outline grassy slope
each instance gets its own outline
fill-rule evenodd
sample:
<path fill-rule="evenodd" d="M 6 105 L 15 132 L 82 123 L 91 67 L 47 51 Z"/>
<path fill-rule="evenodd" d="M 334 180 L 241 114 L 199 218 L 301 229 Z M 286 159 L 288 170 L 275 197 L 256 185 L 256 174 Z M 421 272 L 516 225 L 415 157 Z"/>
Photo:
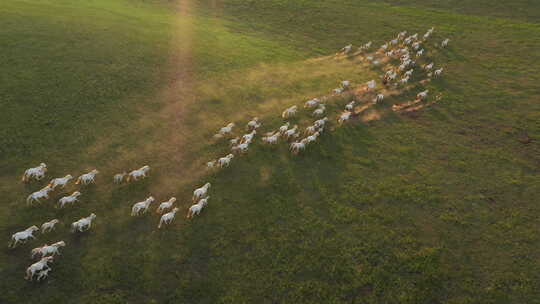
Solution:
<path fill-rule="evenodd" d="M 299 260 L 320 270 L 325 268 L 316 261 L 334 253 L 350 254 L 362 238 L 357 233 L 382 223 L 395 240 L 408 240 L 387 246 L 384 234 L 368 231 L 374 237 L 366 247 L 372 246 L 376 252 L 405 248 L 426 259 L 414 268 L 421 273 L 435 267 L 437 274 L 423 282 L 414 276 L 408 277 L 408 264 L 385 257 L 359 265 L 385 265 L 377 270 L 368 271 L 362 279 L 356 278 L 349 261 L 330 282 L 349 272 L 352 281 L 346 288 L 352 295 L 359 290 L 377 290 L 363 295 L 368 301 L 399 302 L 435 300 L 442 302 L 469 302 L 528 301 L 536 295 L 534 287 L 538 282 L 538 256 L 534 255 L 538 214 L 534 198 L 538 190 L 538 142 L 525 145 L 520 142 L 528 137 L 539 138 L 538 107 L 533 98 L 538 91 L 534 75 L 537 68 L 538 26 L 505 19 L 493 19 L 464 16 L 438 11 L 424 11 L 416 8 L 379 6 L 372 3 L 332 2 L 265 2 L 225 1 L 221 8 L 225 15 L 244 22 L 235 25 L 239 31 L 256 29 L 299 48 L 306 48 L 315 54 L 333 50 L 351 41 L 358 41 L 359 31 L 363 41 L 389 39 L 389 34 L 403 29 L 418 30 L 434 25 L 444 34 L 453 38 L 453 48 L 436 62 L 449 63 L 449 75 L 439 87 L 449 95 L 442 109 L 430 111 L 417 120 L 388 120 L 364 133 L 342 134 L 338 141 L 350 148 L 361 142 L 367 144 L 348 152 L 346 160 L 331 158 L 321 164 L 320 154 L 316 157 L 317 169 L 301 176 L 287 176 L 287 165 L 275 169 L 276 180 L 302 188 L 298 180 L 309 190 L 297 196 L 300 201 L 309 201 L 308 207 L 300 210 L 300 218 L 326 224 L 333 230 L 340 226 L 337 216 L 362 211 L 347 218 L 340 237 L 330 239 L 341 244 L 334 252 L 316 242 L 323 250 L 306 253 Z M 294 284 L 279 289 L 273 284 L 246 285 L 242 293 L 267 287 L 278 301 L 289 297 L 290 289 L 299 292 L 314 283 L 325 296 L 348 293 L 332 292 L 334 285 L 320 285 L 320 279 L 302 281 L 302 268 L 285 276 Z M 273 242 L 257 241 L 266 235 L 255 232 L 248 243 L 272 246 Z M 301 231 L 299 239 L 324 235 L 324 227 L 310 232 Z M 334 197 L 327 192 L 340 191 L 331 179 L 350 182 L 340 190 L 345 193 Z M 259 264 L 276 266 L 264 259 L 261 252 L 253 261 L 252 271 Z M 337 179 L 325 165 L 334 166 L 344 171 Z M 341 215 L 327 205 L 334 199 L 340 203 Z M 346 151 L 330 146 L 324 155 L 341 154 Z M 268 169 L 250 171 L 265 180 Z M 288 243 L 291 252 L 298 248 L 292 236 Z M 242 247 L 229 255 L 254 256 L 243 252 Z M 369 257 L 371 253 L 358 250 L 359 259 Z M 400 274 L 397 284 L 388 273 Z M 353 210 L 341 204 L 353 200 Z M 260 201 L 268 195 L 258 188 Z M 388 276 L 389 282 L 381 282 L 378 275 Z M 330 176 L 322 182 L 312 176 Z M 246 231 L 258 230 L 254 224 L 246 227 Z M 366 224 L 365 217 L 380 219 Z M 308 214 L 319 209 L 326 210 L 321 214 Z M 280 271 L 265 269 L 279 277 Z M 290 263 L 284 263 L 283 270 L 292 267 Z M 278 216 L 268 222 L 281 222 Z M 422 245 L 435 250 L 422 251 Z M 353 27 L 367 31 L 345 30 Z M 308 294 L 316 297 L 317 290 Z"/>
<path fill-rule="evenodd" d="M 22 31 L 31 43 L 42 44 L 39 52 L 22 46 L 2 59 L 2 67 L 14 64 L 3 102 L 10 109 L 0 114 L 9 127 L 0 138 L 8 140 L 2 159 L 2 188 L 6 202 L 0 210 L 3 235 L 54 216 L 69 220 L 95 210 L 102 218 L 91 234 L 77 238 L 60 231 L 50 239 L 63 238 L 69 243 L 49 282 L 35 286 L 18 279 L 28 261 L 22 258 L 30 246 L 0 253 L 3 260 L 1 289 L 7 303 L 21 303 L 29 296 L 44 294 L 36 301 L 45 303 L 70 299 L 77 303 L 172 302 L 238 302 L 479 303 L 533 303 L 537 298 L 538 272 L 538 209 L 533 198 L 540 192 L 538 174 L 538 141 L 524 145 L 518 141 L 527 135 L 534 139 L 540 138 L 539 108 L 533 96 L 539 92 L 534 80 L 540 46 L 538 26 L 505 19 L 492 19 L 353 1 L 270 1 L 261 2 L 227 1 L 216 3 L 205 17 L 195 19 L 194 55 L 196 62 L 196 104 L 188 106 L 185 122 L 191 132 L 190 139 L 205 137 L 222 122 L 262 113 L 334 86 L 334 80 L 353 75 L 359 81 L 368 75 L 355 75 L 340 65 L 320 65 L 329 75 L 313 75 L 309 64 L 259 66 L 240 71 L 259 61 L 286 61 L 330 52 L 348 42 L 381 41 L 401 29 L 419 30 L 432 26 L 453 39 L 452 48 L 436 58 L 438 63 L 448 63 L 446 79 L 434 85 L 447 94 L 443 104 L 411 118 L 392 116 L 372 124 L 345 127 L 322 139 L 321 144 L 294 161 L 283 151 L 274 152 L 260 148 L 213 177 L 212 202 L 204 215 L 189 225 L 180 219 L 170 231 L 155 232 L 156 216 L 134 220 L 127 217 L 128 203 L 160 189 L 151 181 L 114 190 L 103 184 L 86 192 L 83 206 L 58 213 L 50 207 L 28 209 L 19 200 L 34 187 L 11 186 L 21 169 L 45 158 L 56 175 L 111 163 L 118 151 L 130 150 L 151 139 L 161 143 L 158 135 L 168 130 L 160 124 L 147 124 L 143 130 L 120 130 L 130 124 L 118 118 L 140 118 L 137 107 L 159 113 L 159 100 L 151 100 L 164 81 L 157 76 L 166 63 L 176 16 L 156 5 L 137 5 L 127 10 L 123 2 L 106 3 L 109 14 L 103 14 L 104 1 L 78 5 L 56 2 L 37 5 L 13 0 L 1 11 L 10 31 L 0 32 L 14 42 Z M 184 162 L 220 155 L 224 148 L 197 140 L 187 150 Z M 157 177 L 167 177 L 165 160 L 143 153 L 128 158 L 158 166 Z M 40 113 L 66 113 L 41 121 L 36 114 L 33 124 L 24 121 L 42 102 L 41 95 L 50 96 Z M 86 153 L 95 139 L 116 136 L 100 155 Z M 159 197 L 174 193 L 187 198 L 190 187 L 177 187 L 174 180 Z M 74 68 L 74 75 L 95 75 L 91 82 L 58 72 L 56 81 L 48 71 Z M 62 62 L 40 58 L 35 65 L 27 63 L 38 54 L 62 54 Z M 215 116 L 221 114 L 222 121 L 207 122 L 195 118 Z M 64 45 L 71 32 L 76 48 Z M 70 18 L 52 12 L 70 9 Z M 134 52 L 119 52 L 120 43 Z M 74 94 L 81 104 L 67 103 Z M 26 99 L 28 108 L 12 101 Z M 254 30 L 277 42 L 255 36 Z M 45 125 L 53 130 L 39 137 Z M 23 17 L 31 15 L 34 23 L 23 22 Z M 104 87 L 115 89 L 95 96 Z M 38 36 L 57 32 L 56 38 Z M 112 57 L 115 65 L 102 64 Z"/>
<path fill-rule="evenodd" d="M 385 2 L 393 5 L 416 6 L 429 9 L 439 9 L 452 11 L 468 15 L 475 15 L 491 17 L 501 17 L 521 20 L 533 23 L 539 23 L 540 9 L 537 2 L 533 0 L 494 1 L 486 0 L 476 0 L 473 2 L 465 0 L 448 0 L 444 1 L 430 0 L 385 0 Z"/>

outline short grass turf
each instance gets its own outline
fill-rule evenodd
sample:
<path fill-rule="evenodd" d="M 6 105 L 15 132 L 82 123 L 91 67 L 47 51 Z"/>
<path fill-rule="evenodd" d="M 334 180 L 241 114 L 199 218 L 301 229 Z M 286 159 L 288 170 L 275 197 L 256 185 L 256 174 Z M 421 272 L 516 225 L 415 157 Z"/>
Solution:
<path fill-rule="evenodd" d="M 540 45 L 539 5 L 515 0 L 487 7 L 484 1 L 397 2 L 357 1 L 178 1 L 8 1 L 0 7 L 1 126 L 0 141 L 0 232 L 3 245 L 12 233 L 56 217 L 63 221 L 58 230 L 14 250 L 0 249 L 0 303 L 462 303 L 539 303 L 539 227 L 540 107 L 537 100 Z M 412 116 L 390 115 L 369 124 L 351 124 L 323 136 L 319 145 L 293 159 L 282 146 L 274 150 L 257 146 L 246 156 L 235 160 L 229 169 L 210 175 L 199 172 L 205 160 L 224 154 L 224 146 L 209 139 L 215 130 L 229 121 L 245 122 L 253 115 L 264 117 L 271 126 L 283 107 L 330 90 L 345 77 L 361 82 L 374 76 L 369 71 L 324 60 L 317 69 L 309 59 L 330 54 L 347 43 L 359 44 L 373 39 L 377 46 L 400 30 L 422 31 L 435 25 L 435 40 L 451 37 L 450 48 L 433 56 L 447 73 L 430 88 L 444 94 L 443 102 Z M 97 185 L 83 190 L 81 205 L 59 211 L 50 202 L 38 207 L 25 207 L 24 198 L 42 184 L 20 185 L 22 170 L 47 161 L 51 178 L 69 173 L 76 175 L 94 167 L 101 170 Z M 41 284 L 23 281 L 31 247 L 62 239 L 68 243 L 55 263 L 49 279 Z M 151 193 L 161 201 L 176 194 L 181 211 L 173 226 L 161 232 L 156 229 L 158 217 L 153 213 L 137 219 L 129 217 L 130 206 Z M 193 187 L 212 181 L 210 206 L 191 223 L 183 218 Z M 148 163 L 154 168 L 151 178 L 139 184 L 113 187 L 109 181 L 113 173 Z M 94 211 L 99 217 L 89 234 L 69 235 L 67 224 Z M 188 89 L 175 97 L 183 106 L 171 105 L 168 91 L 177 74 Z M 174 64 L 176 55 L 186 57 Z"/>

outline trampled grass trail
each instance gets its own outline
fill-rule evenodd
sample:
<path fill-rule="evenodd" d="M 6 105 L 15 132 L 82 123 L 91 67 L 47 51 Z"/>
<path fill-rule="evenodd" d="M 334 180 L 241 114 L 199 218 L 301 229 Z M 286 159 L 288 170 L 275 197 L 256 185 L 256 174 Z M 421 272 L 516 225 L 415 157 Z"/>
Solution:
<path fill-rule="evenodd" d="M 175 4 L 175 16 L 173 22 L 173 34 L 171 44 L 170 56 L 162 87 L 155 98 L 163 102 L 163 104 L 157 113 L 153 113 L 145 119 L 157 120 L 168 126 L 162 129 L 166 132 L 155 134 L 161 138 L 148 144 L 153 147 L 152 153 L 168 162 L 170 176 L 163 178 L 176 180 L 186 178 L 185 170 L 187 166 L 184 158 L 188 131 L 184 123 L 187 107 L 195 101 L 194 86 L 195 86 L 194 53 L 193 45 L 195 36 L 193 18 L 193 5 L 191 0 L 177 0 Z M 158 181 L 156 191 L 160 186 Z"/>
<path fill-rule="evenodd" d="M 135 110 L 140 112 L 139 118 L 129 124 L 126 136 L 137 138 L 147 137 L 150 129 L 152 136 L 145 140 L 138 140 L 132 150 L 122 150 L 104 167 L 113 168 L 119 172 L 141 163 L 141 159 L 151 159 L 153 171 L 165 171 L 166 174 L 156 176 L 148 191 L 152 193 L 173 193 L 181 185 L 192 182 L 197 179 L 197 170 L 191 170 L 190 174 L 186 174 L 190 168 L 191 162 L 185 158 L 187 139 L 190 130 L 185 124 L 186 109 L 195 101 L 196 97 L 194 90 L 196 79 L 194 63 L 194 43 L 195 37 L 194 26 L 193 4 L 191 0 L 176 0 L 172 6 L 171 27 L 171 33 L 167 51 L 168 57 L 159 77 L 158 87 L 153 96 L 147 97 L 157 103 L 156 107 L 150 110 L 147 104 L 143 103 Z M 92 153 L 106 152 L 114 144 L 105 136 L 96 140 L 96 145 L 89 148 Z M 113 171 L 108 170 L 106 174 L 110 175 Z"/>

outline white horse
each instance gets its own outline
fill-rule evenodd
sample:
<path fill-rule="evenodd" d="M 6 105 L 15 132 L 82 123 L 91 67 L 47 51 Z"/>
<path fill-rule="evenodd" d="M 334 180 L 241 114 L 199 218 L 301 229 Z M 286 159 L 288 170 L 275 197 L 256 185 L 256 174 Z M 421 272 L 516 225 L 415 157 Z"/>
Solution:
<path fill-rule="evenodd" d="M 423 66 L 423 68 L 425 71 L 429 71 L 432 70 L 432 69 L 434 65 L 434 63 L 432 62 L 429 64 L 427 64 Z"/>
<path fill-rule="evenodd" d="M 240 142 L 243 143 L 248 143 L 248 145 L 252 141 L 254 136 L 255 136 L 257 132 L 258 131 L 254 130 L 250 132 L 252 133 L 244 134 L 242 137 Z"/>
<path fill-rule="evenodd" d="M 287 118 L 291 117 L 295 115 L 297 111 L 297 106 L 295 105 L 285 109 L 282 113 L 282 118 L 286 119 Z"/>
<path fill-rule="evenodd" d="M 146 178 L 147 176 L 147 174 L 150 169 L 151 168 L 147 165 L 144 166 L 136 170 L 131 171 L 128 175 L 127 180 L 127 182 L 130 182 L 132 180 L 136 181 L 140 178 Z"/>
<path fill-rule="evenodd" d="M 24 242 L 28 240 L 29 239 L 36 239 L 33 235 L 34 232 L 39 230 L 40 229 L 36 226 L 34 225 L 22 231 L 18 232 L 12 235 L 12 241 L 8 247 L 13 248 L 20 242 Z"/>
<path fill-rule="evenodd" d="M 314 99 L 309 100 L 305 102 L 304 107 L 305 108 L 312 108 L 316 106 L 317 106 L 320 101 L 318 98 L 314 98 Z"/>
<path fill-rule="evenodd" d="M 59 221 L 58 219 L 53 219 L 53 220 L 46 222 L 41 225 L 41 233 L 43 234 L 50 231 L 54 230 L 56 224 L 60 222 Z"/>
<path fill-rule="evenodd" d="M 423 100 L 427 98 L 429 91 L 430 90 L 427 90 L 423 91 L 417 94 L 417 98 Z"/>
<path fill-rule="evenodd" d="M 205 198 L 200 200 L 199 201 L 199 202 L 195 204 L 190 207 L 187 214 L 187 218 L 193 218 L 194 215 L 198 215 L 204 207 L 208 204 L 208 199 L 211 197 L 209 196 Z"/>
<path fill-rule="evenodd" d="M 451 39 L 446 38 L 448 39 L 443 40 L 441 43 L 441 47 L 443 48 L 447 47 L 450 40 Z"/>
<path fill-rule="evenodd" d="M 240 143 L 241 138 L 240 137 L 236 137 L 234 138 L 229 140 L 229 146 L 232 147 Z"/>
<path fill-rule="evenodd" d="M 121 184 L 122 183 L 124 179 L 127 174 L 126 172 L 122 172 L 122 173 L 115 174 L 113 178 L 114 183 L 119 184 Z"/>
<path fill-rule="evenodd" d="M 164 212 L 166 210 L 171 208 L 176 201 L 177 200 L 175 197 L 171 197 L 168 201 L 164 202 L 161 203 L 157 209 L 157 213 L 160 214 Z"/>
<path fill-rule="evenodd" d="M 47 167 L 45 163 L 41 163 L 39 166 L 25 170 L 24 175 L 23 173 L 22 180 L 23 182 L 27 182 L 31 179 L 33 178 L 37 180 L 41 180 L 44 177 L 47 170 Z"/>
<path fill-rule="evenodd" d="M 355 102 L 354 100 L 350 102 L 345 106 L 345 110 L 350 111 L 352 111 L 354 108 Z"/>
<path fill-rule="evenodd" d="M 352 113 L 353 112 L 345 111 L 339 116 L 338 120 L 338 124 L 341 124 L 346 121 L 349 120 L 350 117 Z"/>
<path fill-rule="evenodd" d="M 435 70 L 433 75 L 436 77 L 437 77 L 441 76 L 443 72 L 443 68 L 438 68 L 440 69 Z"/>
<path fill-rule="evenodd" d="M 178 208 L 174 208 L 172 211 L 167 213 L 163 215 L 162 216 L 158 225 L 158 230 L 164 224 L 170 224 L 173 220 L 175 218 L 175 214 L 180 210 Z"/>
<path fill-rule="evenodd" d="M 234 155 L 233 154 L 229 154 L 226 156 L 218 159 L 218 165 L 221 167 L 219 168 L 227 167 L 229 166 L 231 161 L 234 157 Z"/>
<path fill-rule="evenodd" d="M 218 160 L 213 160 L 206 163 L 207 170 L 208 169 L 210 169 L 215 168 L 217 161 Z"/>
<path fill-rule="evenodd" d="M 79 200 L 78 199 L 78 197 L 82 194 L 78 191 L 76 191 L 71 194 L 71 195 L 60 198 L 58 202 L 59 204 L 58 208 L 62 208 L 67 204 L 72 204 Z"/>
<path fill-rule="evenodd" d="M 211 186 L 211 184 L 210 183 L 206 183 L 205 185 L 195 190 L 194 191 L 192 200 L 195 201 L 205 196 L 206 196 L 208 190 Z"/>
<path fill-rule="evenodd" d="M 326 109 L 325 105 L 324 104 L 320 104 L 317 109 L 314 110 L 312 114 L 313 116 L 318 117 L 322 116 L 324 113 Z"/>
<path fill-rule="evenodd" d="M 248 130 L 251 130 L 259 128 L 261 125 L 261 123 L 259 123 L 259 119 L 258 117 L 254 117 L 251 121 L 248 122 L 247 127 Z"/>
<path fill-rule="evenodd" d="M 40 190 L 33 193 L 28 196 L 26 200 L 27 204 L 30 205 L 34 202 L 40 203 L 41 201 L 39 200 L 44 199 L 48 199 L 49 197 L 49 193 L 54 190 L 49 186 L 46 186 Z"/>
<path fill-rule="evenodd" d="M 143 214 L 146 213 L 151 203 L 155 201 L 155 199 L 151 196 L 144 200 L 145 201 L 135 203 L 132 208 L 131 216 L 135 216 L 140 214 L 141 210 Z"/>
<path fill-rule="evenodd" d="M 324 127 L 325 123 L 329 120 L 327 119 L 329 118 L 325 117 L 324 118 L 317 120 L 314 122 L 314 126 L 318 128 Z"/>
<path fill-rule="evenodd" d="M 347 45 L 341 49 L 340 49 L 339 53 L 348 54 L 350 52 L 352 48 L 352 44 L 348 44 L 350 45 Z"/>
<path fill-rule="evenodd" d="M 54 258 L 51 256 L 47 256 L 49 257 L 44 257 L 39 261 L 31 265 L 27 268 L 26 273 L 25 279 L 28 280 L 32 280 L 34 275 L 38 272 L 39 272 L 46 269 L 51 269 L 49 268 L 48 263 L 53 261 Z"/>
<path fill-rule="evenodd" d="M 268 136 L 263 137 L 262 140 L 262 141 L 267 143 L 270 144 L 277 144 L 280 134 L 279 130 L 278 132 L 275 133 Z"/>
<path fill-rule="evenodd" d="M 226 135 L 231 133 L 232 132 L 232 128 L 236 125 L 234 123 L 230 123 L 226 126 L 221 128 L 218 132 L 218 133 L 213 136 L 216 138 L 220 138 Z"/>
<path fill-rule="evenodd" d="M 90 216 L 83 218 L 82 218 L 77 221 L 72 223 L 71 227 L 71 231 L 73 232 L 80 231 L 78 232 L 83 232 L 90 229 L 92 221 L 96 218 L 96 216 L 93 212 Z"/>
<path fill-rule="evenodd" d="M 306 139 L 304 139 L 299 142 L 294 142 L 290 144 L 290 151 L 294 153 L 294 154 L 298 154 L 300 151 L 305 149 L 306 144 L 308 140 Z"/>
<path fill-rule="evenodd" d="M 289 121 L 288 123 L 287 121 L 285 124 L 279 127 L 279 133 L 282 134 L 287 131 L 290 125 Z"/>
<path fill-rule="evenodd" d="M 52 256 L 56 255 L 56 254 L 60 255 L 59 248 L 66 246 L 64 241 L 60 241 L 53 244 L 49 245 L 46 244 L 41 247 L 34 248 L 31 252 L 31 258 L 33 258 L 37 255 L 41 256 L 40 257 L 40 258 L 51 255 Z"/>
<path fill-rule="evenodd" d="M 298 125 L 295 125 L 294 127 L 284 132 L 283 135 L 286 139 L 289 139 L 295 135 L 298 129 Z"/>
<path fill-rule="evenodd" d="M 366 83 L 368 91 L 369 90 L 371 90 L 375 88 L 376 84 L 375 80 L 370 80 L 372 81 L 369 81 Z"/>
<path fill-rule="evenodd" d="M 57 188 L 56 187 L 60 186 L 63 189 L 72 178 L 73 178 L 72 175 L 69 174 L 65 176 L 60 178 L 56 178 L 52 179 L 49 185 L 53 190 Z"/>
<path fill-rule="evenodd" d="M 99 172 L 98 170 L 94 169 L 93 170 L 87 173 L 82 175 L 77 179 L 76 184 L 78 184 L 87 185 L 91 183 L 95 183 L 95 177 Z"/>

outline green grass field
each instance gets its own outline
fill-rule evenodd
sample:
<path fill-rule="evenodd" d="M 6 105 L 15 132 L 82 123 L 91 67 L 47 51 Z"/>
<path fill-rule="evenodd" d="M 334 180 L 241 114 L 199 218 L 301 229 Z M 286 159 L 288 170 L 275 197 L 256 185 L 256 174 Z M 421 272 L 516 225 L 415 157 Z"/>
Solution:
<path fill-rule="evenodd" d="M 365 0 L 206 0 L 202 1 L 118 0 L 6 0 L 0 6 L 0 245 L 0 303 L 460 303 L 540 303 L 540 112 L 538 74 L 540 62 L 540 2 L 523 0 L 501 2 L 444 0 L 385 1 Z M 211 139 L 216 130 L 232 120 L 242 126 L 253 116 L 262 117 L 264 131 L 280 125 L 279 113 L 286 107 L 329 92 L 344 78 L 359 84 L 375 77 L 375 72 L 346 61 L 327 58 L 349 42 L 357 46 L 371 40 L 378 46 L 403 30 L 422 33 L 433 25 L 435 42 L 450 37 L 450 48 L 429 55 L 446 70 L 444 77 L 429 84 L 429 89 L 445 96 L 439 104 L 408 115 L 387 114 L 375 121 L 351 123 L 323 135 L 317 145 L 293 158 L 283 145 L 271 149 L 256 143 L 247 155 L 234 159 L 230 167 L 212 174 L 203 169 L 208 160 L 228 154 L 226 144 Z M 24 170 L 45 161 L 49 168 L 46 180 L 68 174 L 77 176 L 94 168 L 100 169 L 96 184 L 82 189 L 81 204 L 60 210 L 52 206 L 62 193 L 39 206 L 28 207 L 24 199 L 47 182 L 20 183 Z M 47 280 L 39 283 L 23 280 L 31 249 L 60 239 L 66 242 Z M 176 195 L 180 212 L 171 226 L 157 230 L 159 216 L 153 211 L 139 218 L 130 217 L 131 205 L 152 194 L 160 202 Z M 7 249 L 11 234 L 54 218 L 62 220 L 56 231 L 13 249 Z M 184 219 L 193 189 L 208 181 L 212 183 L 210 205 L 194 221 Z M 112 185 L 112 174 L 146 165 L 153 166 L 150 178 L 136 184 Z M 78 235 L 69 233 L 69 223 L 93 212 L 98 215 L 92 230 Z M 338 99 L 328 106 L 335 113 L 347 101 Z M 405 100 L 403 96 L 385 101 L 386 105 Z M 65 193 L 79 188 L 71 183 Z"/>

